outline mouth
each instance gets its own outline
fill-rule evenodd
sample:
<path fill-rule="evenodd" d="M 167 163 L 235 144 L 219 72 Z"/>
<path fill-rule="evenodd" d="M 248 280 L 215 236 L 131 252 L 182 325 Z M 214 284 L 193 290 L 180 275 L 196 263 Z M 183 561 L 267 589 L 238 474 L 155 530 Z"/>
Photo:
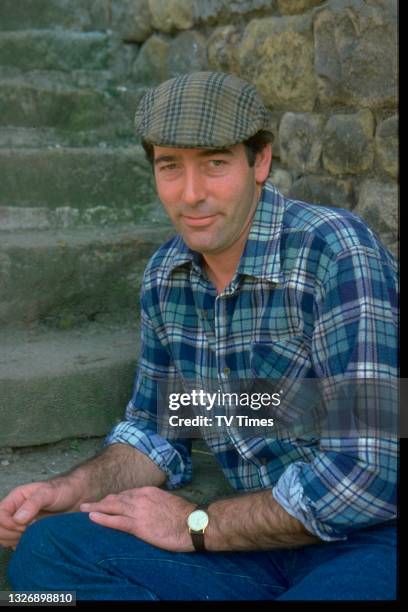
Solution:
<path fill-rule="evenodd" d="M 192 217 L 184 215 L 182 215 L 182 219 L 185 224 L 191 227 L 204 227 L 211 224 L 215 219 L 217 216 L 216 214 L 214 215 L 205 216 L 197 217 Z"/>

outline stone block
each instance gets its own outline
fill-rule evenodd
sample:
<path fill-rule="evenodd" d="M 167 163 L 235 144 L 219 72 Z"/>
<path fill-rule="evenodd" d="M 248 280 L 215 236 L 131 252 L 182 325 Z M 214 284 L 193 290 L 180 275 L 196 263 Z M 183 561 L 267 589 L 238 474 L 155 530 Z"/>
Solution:
<path fill-rule="evenodd" d="M 149 85 L 154 85 L 182 73 L 207 69 L 206 41 L 203 35 L 194 30 L 177 34 L 173 39 L 160 34 L 153 34 L 143 45 L 133 67 L 133 78 L 139 82 Z"/>
<path fill-rule="evenodd" d="M 322 103 L 328 105 L 337 104 L 378 108 L 396 104 L 397 86 L 397 37 L 398 21 L 396 0 L 379 0 L 367 2 L 363 0 L 333 0 L 316 11 L 314 21 L 315 43 L 315 65 L 318 84 L 319 98 Z"/>
<path fill-rule="evenodd" d="M 355 198 L 353 184 L 351 180 L 345 180 L 335 179 L 331 177 L 323 176 L 310 175 L 302 177 L 294 182 L 289 192 L 289 197 L 314 204 L 318 204 L 343 208 L 350 210 L 355 207 Z"/>
<path fill-rule="evenodd" d="M 353 114 L 343 114 L 333 115 L 328 121 L 324 130 L 323 139 L 323 165 L 333 175 L 347 174 L 360 174 L 370 169 L 373 163 L 374 155 L 374 119 L 370 110 L 363 110 Z"/>
<path fill-rule="evenodd" d="M 177 30 L 185 30 L 190 28 L 194 25 L 193 10 L 193 0 L 166 0 L 166 3 L 161 0 L 148 0 L 152 20 L 152 24 L 155 29 L 164 32 L 171 32 Z"/>
<path fill-rule="evenodd" d="M 168 78 L 168 72 L 167 61 L 170 50 L 171 40 L 159 34 L 152 34 L 142 46 L 138 55 L 133 65 L 132 72 L 133 79 L 138 82 L 149 85 L 162 82 Z"/>
<path fill-rule="evenodd" d="M 206 0 L 204 3 L 199 1 L 194 3 L 194 18 L 195 22 L 200 22 L 212 25 L 219 24 L 226 24 L 232 20 L 241 17 L 249 16 L 259 12 L 264 11 L 269 13 L 275 11 L 277 5 L 276 0 Z"/>
<path fill-rule="evenodd" d="M 197 31 L 193 30 L 187 32 L 183 32 L 176 36 L 172 42 L 168 59 L 168 73 L 170 78 L 179 74 L 207 69 L 206 41 L 203 35 Z"/>
<path fill-rule="evenodd" d="M 143 42 L 148 38 L 152 31 L 151 17 L 148 0 L 112 0 L 111 10 L 112 12 L 112 29 L 119 34 L 124 41 L 139 43 Z"/>
<path fill-rule="evenodd" d="M 293 182 L 291 174 L 286 170 L 278 166 L 277 167 L 274 165 L 271 172 L 269 176 L 269 180 L 273 183 L 274 186 L 286 196 L 290 193 L 291 187 Z"/>
<path fill-rule="evenodd" d="M 276 11 L 277 0 L 207 0 L 203 1 L 191 0 L 169 0 L 165 2 L 161 0 L 148 0 L 153 28 L 161 32 L 172 33 L 178 30 L 187 30 L 198 24 L 213 25 L 225 25 L 238 18 L 255 16 L 262 12 L 270 13 Z"/>
<path fill-rule="evenodd" d="M 304 12 L 318 5 L 322 4 L 326 0 L 277 0 L 278 4 L 278 9 L 282 15 L 292 15 Z"/>
<path fill-rule="evenodd" d="M 379 123 L 376 133 L 376 154 L 381 166 L 391 177 L 396 178 L 398 177 L 398 116 L 395 115 Z"/>
<path fill-rule="evenodd" d="M 280 147 L 279 128 L 282 117 L 282 113 L 278 112 L 270 112 L 271 119 L 269 125 L 269 130 L 273 133 L 272 153 L 274 159 L 281 159 Z"/>
<path fill-rule="evenodd" d="M 316 87 L 314 69 L 314 50 L 311 18 L 307 16 L 286 17 L 254 19 L 246 26 L 239 51 L 239 61 L 240 75 L 255 85 L 267 106 L 274 110 L 286 110 L 303 112 L 313 110 L 316 94 Z"/>
<path fill-rule="evenodd" d="M 322 135 L 325 119 L 322 115 L 311 113 L 285 113 L 282 118 L 279 129 L 280 153 L 281 161 L 291 169 L 302 173 L 318 171 L 322 162 L 320 162 L 322 147 Z"/>
<path fill-rule="evenodd" d="M 395 183 L 382 183 L 373 179 L 368 179 L 361 184 L 359 194 L 358 202 L 355 212 L 364 218 L 371 228 L 378 233 L 384 243 L 396 254 L 398 246 L 398 185 Z"/>
<path fill-rule="evenodd" d="M 235 73 L 239 73 L 238 60 L 238 52 L 242 34 L 236 27 L 229 25 L 218 28 L 212 33 L 207 42 L 207 53 L 209 68 L 215 71 Z"/>

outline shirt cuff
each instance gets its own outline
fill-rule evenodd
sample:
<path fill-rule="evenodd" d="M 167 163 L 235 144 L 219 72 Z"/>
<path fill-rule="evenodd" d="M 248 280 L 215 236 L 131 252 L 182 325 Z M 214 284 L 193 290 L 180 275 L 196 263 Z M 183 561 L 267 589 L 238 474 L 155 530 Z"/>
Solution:
<path fill-rule="evenodd" d="M 190 455 L 186 452 L 182 454 L 172 445 L 157 433 L 141 430 L 134 422 L 126 421 L 122 421 L 112 429 L 105 439 L 104 446 L 116 443 L 123 443 L 128 444 L 140 451 L 150 458 L 167 476 L 166 487 L 170 489 L 180 488 L 192 480 L 192 464 Z"/>
<path fill-rule="evenodd" d="M 292 516 L 300 521 L 309 532 L 323 540 L 328 542 L 332 541 L 347 540 L 347 536 L 341 536 L 337 534 L 334 529 L 327 525 L 316 519 L 304 493 L 303 487 L 300 482 L 299 474 L 303 466 L 308 465 L 303 462 L 297 462 L 290 465 L 281 476 L 272 491 L 273 498 Z"/>

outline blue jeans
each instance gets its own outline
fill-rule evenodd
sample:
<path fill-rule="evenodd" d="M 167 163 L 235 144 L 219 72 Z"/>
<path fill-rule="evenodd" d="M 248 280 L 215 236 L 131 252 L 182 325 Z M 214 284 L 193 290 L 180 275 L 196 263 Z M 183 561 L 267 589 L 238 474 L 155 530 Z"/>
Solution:
<path fill-rule="evenodd" d="M 76 590 L 78 600 L 354 600 L 388 600 L 396 598 L 396 525 L 385 524 L 353 533 L 346 542 L 324 543 L 293 549 L 250 552 L 186 553 L 169 552 L 150 545 L 126 533 L 100 526 L 90 521 L 86 513 L 72 513 L 52 516 L 41 519 L 28 528 L 23 535 L 9 564 L 9 580 L 14 590 Z"/>

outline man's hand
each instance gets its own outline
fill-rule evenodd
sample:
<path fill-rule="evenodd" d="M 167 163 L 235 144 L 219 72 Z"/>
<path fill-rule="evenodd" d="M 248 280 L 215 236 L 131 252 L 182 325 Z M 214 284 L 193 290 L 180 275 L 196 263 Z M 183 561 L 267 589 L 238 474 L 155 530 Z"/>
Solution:
<path fill-rule="evenodd" d="M 60 512 L 74 511 L 79 502 L 78 488 L 74 486 L 74 481 L 68 478 L 58 478 L 54 480 L 26 484 L 16 487 L 0 502 L 0 546 L 15 548 L 22 534 L 30 524 L 41 517 Z"/>
<path fill-rule="evenodd" d="M 153 484 L 159 486 L 165 481 L 166 477 L 164 473 L 156 464 L 140 451 L 126 444 L 115 443 L 100 451 L 96 456 L 92 457 L 68 472 L 51 480 L 27 484 L 14 488 L 0 503 L 0 546 L 15 548 L 21 535 L 30 524 L 39 518 L 52 514 L 78 511 L 81 502 L 93 502 L 102 498 L 109 492 Z"/>
<path fill-rule="evenodd" d="M 139 488 L 127 490 L 115 495 L 109 495 L 98 502 L 81 504 L 80 511 L 89 512 L 91 520 L 101 525 L 129 533 L 153 545 L 166 550 L 180 552 L 190 552 L 194 550 L 187 525 L 187 517 L 194 509 L 196 505 L 178 496 L 162 490 L 156 487 L 147 486 Z"/>
<path fill-rule="evenodd" d="M 25 526 L 19 525 L 12 517 L 7 511 L 0 506 L 0 545 L 7 548 L 11 548 L 15 549 L 17 543 L 25 529 Z"/>

